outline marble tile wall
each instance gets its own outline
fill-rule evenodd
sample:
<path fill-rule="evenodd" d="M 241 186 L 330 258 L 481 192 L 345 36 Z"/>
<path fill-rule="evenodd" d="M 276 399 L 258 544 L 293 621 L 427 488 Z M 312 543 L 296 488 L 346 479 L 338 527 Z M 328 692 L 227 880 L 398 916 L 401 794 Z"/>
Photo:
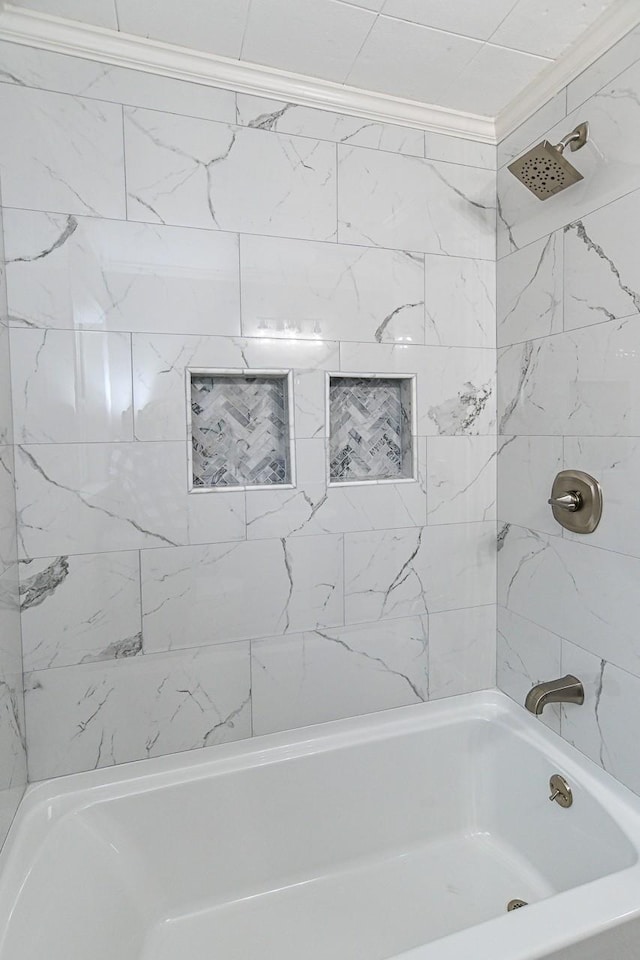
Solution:
<path fill-rule="evenodd" d="M 29 773 L 32 780 L 492 686 L 495 682 L 495 157 L 484 145 L 203 87 L 0 43 L 0 169 L 5 190 L 8 298 L 12 359 Z M 295 488 L 188 494 L 185 370 L 292 370 Z M 416 478 L 413 482 L 327 487 L 326 393 L 329 373 L 416 378 Z"/>
<path fill-rule="evenodd" d="M 640 573 L 640 512 L 637 495 L 640 458 L 640 156 L 637 148 L 640 113 L 640 31 L 635 30 L 499 146 L 498 363 L 498 684 L 521 703 L 532 683 L 572 671 L 584 681 L 586 704 L 546 710 L 542 720 L 631 788 L 640 794 L 640 764 L 635 747 L 640 697 L 640 639 L 637 632 Z M 551 141 L 585 119 L 591 126 L 591 144 L 571 158 L 584 174 L 584 182 L 543 203 L 531 198 L 503 166 L 551 130 Z M 553 520 L 546 502 L 555 472 L 572 467 L 590 472 L 602 482 L 605 510 L 598 530 L 588 537 L 567 533 Z"/>
<path fill-rule="evenodd" d="M 15 454 L 12 411 L 10 355 L 10 333 L 7 313 L 6 272 L 4 260 L 3 223 L 0 180 L 0 846 L 3 842 L 25 788 L 27 776 L 23 689 L 23 679 L 19 595 L 14 458 Z"/>

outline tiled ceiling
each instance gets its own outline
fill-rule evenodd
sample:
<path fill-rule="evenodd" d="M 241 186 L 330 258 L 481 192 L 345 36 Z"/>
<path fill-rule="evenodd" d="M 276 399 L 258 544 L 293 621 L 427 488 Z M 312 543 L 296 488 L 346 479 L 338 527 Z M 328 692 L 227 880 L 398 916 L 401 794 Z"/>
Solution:
<path fill-rule="evenodd" d="M 616 1 L 612 0 L 179 0 L 13 0 L 16 5 L 254 63 L 477 114 L 494 116 Z"/>

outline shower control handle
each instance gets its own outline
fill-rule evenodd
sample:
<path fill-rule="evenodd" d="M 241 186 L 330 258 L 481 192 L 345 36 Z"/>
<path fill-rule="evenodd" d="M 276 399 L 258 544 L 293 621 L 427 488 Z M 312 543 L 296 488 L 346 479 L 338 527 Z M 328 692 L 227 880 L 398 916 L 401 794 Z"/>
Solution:
<path fill-rule="evenodd" d="M 581 509 L 583 505 L 583 499 L 581 494 L 577 491 L 570 491 L 562 496 L 548 498 L 548 504 L 558 508 L 572 512 L 575 512 Z"/>

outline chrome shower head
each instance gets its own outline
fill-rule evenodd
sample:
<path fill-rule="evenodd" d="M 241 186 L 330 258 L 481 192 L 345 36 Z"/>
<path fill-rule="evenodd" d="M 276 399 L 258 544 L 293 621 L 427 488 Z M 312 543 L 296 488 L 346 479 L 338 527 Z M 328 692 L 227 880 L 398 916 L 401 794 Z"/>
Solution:
<path fill-rule="evenodd" d="M 545 200 L 581 180 L 583 176 L 562 154 L 568 144 L 573 152 L 586 144 L 589 126 L 585 123 L 578 126 L 555 146 L 548 141 L 544 140 L 508 166 L 509 171 L 519 180 L 540 200 Z"/>

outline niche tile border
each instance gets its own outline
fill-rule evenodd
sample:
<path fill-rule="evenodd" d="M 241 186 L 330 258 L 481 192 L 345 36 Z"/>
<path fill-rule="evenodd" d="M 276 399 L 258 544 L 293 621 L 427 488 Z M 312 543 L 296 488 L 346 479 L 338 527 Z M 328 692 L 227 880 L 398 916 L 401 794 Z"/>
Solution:
<path fill-rule="evenodd" d="M 326 373 L 325 395 L 327 441 L 326 448 L 326 469 L 327 483 L 329 487 L 350 487 L 365 485 L 409 483 L 416 482 L 418 465 L 417 408 L 417 378 L 415 374 L 405 373 L 386 373 L 380 372 L 372 373 L 336 371 Z M 331 384 L 336 380 L 384 381 L 397 380 L 406 385 L 406 402 L 409 407 L 408 424 L 408 431 L 404 439 L 406 446 L 404 455 L 409 461 L 409 466 L 395 476 L 380 478 L 356 478 L 344 480 L 333 479 L 331 470 L 332 456 Z"/>
<path fill-rule="evenodd" d="M 294 424 L 293 371 L 288 369 L 240 368 L 201 368 L 186 367 L 185 373 L 186 408 L 187 412 L 187 444 L 188 490 L 192 494 L 227 493 L 257 490 L 273 490 L 294 489 L 296 484 Z M 226 483 L 210 485 L 200 485 L 194 482 L 194 452 L 193 439 L 194 421 L 192 407 L 192 382 L 193 378 L 215 378 L 239 381 L 243 380 L 270 379 L 284 381 L 286 419 L 284 439 L 288 464 L 288 476 L 284 482 L 262 483 Z"/>

